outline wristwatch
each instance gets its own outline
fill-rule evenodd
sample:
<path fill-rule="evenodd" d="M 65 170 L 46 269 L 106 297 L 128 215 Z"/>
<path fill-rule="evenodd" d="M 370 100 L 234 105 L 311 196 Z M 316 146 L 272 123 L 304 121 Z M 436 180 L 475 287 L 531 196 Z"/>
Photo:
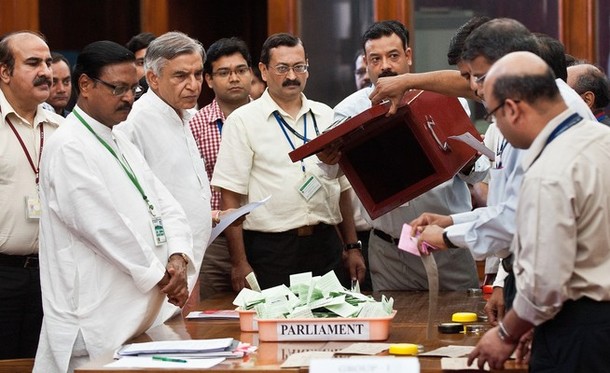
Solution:
<path fill-rule="evenodd" d="M 344 249 L 344 251 L 346 251 L 354 249 L 362 250 L 362 244 L 360 240 L 359 240 L 355 243 L 353 243 L 345 244 Z"/>
<path fill-rule="evenodd" d="M 168 262 L 170 257 L 174 255 L 178 255 L 182 257 L 185 262 L 186 266 L 187 265 L 189 264 L 189 260 L 187 255 L 184 253 L 172 253 L 168 259 Z"/>

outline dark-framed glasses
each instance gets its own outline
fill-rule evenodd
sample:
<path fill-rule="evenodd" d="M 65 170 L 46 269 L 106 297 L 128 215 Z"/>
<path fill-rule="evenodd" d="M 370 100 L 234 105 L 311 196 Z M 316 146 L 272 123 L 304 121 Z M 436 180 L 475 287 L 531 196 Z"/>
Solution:
<path fill-rule="evenodd" d="M 90 78 L 93 80 L 100 83 L 111 89 L 112 96 L 122 96 L 130 90 L 135 97 L 138 94 L 142 91 L 142 87 L 138 84 L 133 86 L 121 85 L 114 85 L 97 78 Z"/>
<path fill-rule="evenodd" d="M 505 105 L 508 99 L 505 99 L 496 107 L 492 110 L 488 112 L 487 113 L 484 117 L 484 120 L 490 123 L 494 121 L 494 114 Z M 518 103 L 521 101 L 519 100 L 513 100 L 514 103 Z"/>
<path fill-rule="evenodd" d="M 270 66 L 269 67 L 274 70 L 275 74 L 278 75 L 287 75 L 290 70 L 294 71 L 295 74 L 302 74 L 308 71 L 308 65 L 306 64 L 298 64 L 293 66 L 283 65 L 278 65 L 274 67 Z"/>
<path fill-rule="evenodd" d="M 247 66 L 240 66 L 235 69 L 236 70 L 231 70 L 227 68 L 223 68 L 219 69 L 215 72 L 212 72 L 211 75 L 214 76 L 221 78 L 227 78 L 233 73 L 237 74 L 236 75 L 241 77 L 246 75 L 250 72 L 250 68 Z"/>

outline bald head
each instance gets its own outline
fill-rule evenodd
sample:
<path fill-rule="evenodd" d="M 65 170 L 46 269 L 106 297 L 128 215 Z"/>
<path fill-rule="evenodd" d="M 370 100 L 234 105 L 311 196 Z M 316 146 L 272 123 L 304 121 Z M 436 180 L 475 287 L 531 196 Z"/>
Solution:
<path fill-rule="evenodd" d="M 596 66 L 589 64 L 578 64 L 569 67 L 567 83 L 572 88 L 581 96 L 594 113 L 605 108 L 610 102 L 609 82 L 607 76 Z"/>
<path fill-rule="evenodd" d="M 540 132 L 549 121 L 567 108 L 561 97 L 551 68 L 538 56 L 530 52 L 513 52 L 499 59 L 489 70 L 484 84 L 485 95 L 487 102 L 495 113 L 495 117 L 498 128 L 507 140 L 516 148 L 528 148 Z"/>
<path fill-rule="evenodd" d="M 490 69 L 486 77 L 484 87 L 485 97 L 492 97 L 501 102 L 508 98 L 515 100 L 525 101 L 531 104 L 542 98 L 550 100 L 555 100 L 560 97 L 553 72 L 543 59 L 530 52 L 513 52 L 499 59 Z"/>

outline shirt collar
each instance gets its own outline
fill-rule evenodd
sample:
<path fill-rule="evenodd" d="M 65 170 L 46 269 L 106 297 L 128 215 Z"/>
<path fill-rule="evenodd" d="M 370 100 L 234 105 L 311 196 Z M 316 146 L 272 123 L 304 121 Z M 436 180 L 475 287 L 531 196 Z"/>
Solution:
<path fill-rule="evenodd" d="M 547 144 L 547 140 L 553 131 L 566 119 L 576 112 L 572 109 L 568 108 L 550 121 L 544 127 L 534 140 L 524 156 L 522 162 L 524 171 L 527 171 L 541 154 Z"/>
<path fill-rule="evenodd" d="M 188 123 L 193 114 L 190 110 L 180 109 L 181 117 L 179 117 L 175 109 L 172 107 L 160 97 L 151 89 L 150 89 L 141 96 L 139 100 L 134 103 L 136 106 L 141 100 L 141 104 L 146 104 L 159 110 L 164 114 L 174 118 L 183 124 Z"/>
<path fill-rule="evenodd" d="M 86 113 L 83 109 L 76 105 L 73 111 L 70 115 L 74 115 L 74 111 L 77 111 L 78 113 L 89 126 L 93 129 L 96 134 L 110 144 L 113 140 L 112 133 L 112 129 L 100 122 L 95 119 Z M 78 121 L 79 125 L 84 126 L 78 118 L 75 119 Z M 89 132 L 86 128 L 84 129 Z"/>
<path fill-rule="evenodd" d="M 264 92 L 262 96 L 255 101 L 261 101 L 263 106 L 263 111 L 268 117 L 272 115 L 274 111 L 278 111 L 283 117 L 287 117 L 290 115 L 279 107 L 279 106 L 268 93 L 268 87 Z M 300 95 L 301 97 L 302 105 L 294 121 L 298 121 L 300 117 L 310 111 L 315 115 L 320 115 L 322 114 L 315 105 L 310 105 L 310 103 L 305 96 L 302 92 Z"/>
<path fill-rule="evenodd" d="M 58 127 L 60 123 L 60 119 L 57 119 L 58 115 L 50 112 L 42 107 L 44 103 L 40 103 L 37 107 L 36 113 L 34 119 L 34 127 L 36 127 L 41 123 L 50 124 L 54 126 L 54 127 Z M 17 117 L 25 123 L 29 123 L 25 119 L 18 114 L 11 105 L 6 98 L 3 91 L 0 88 L 0 103 L 1 117 L 3 122 L 6 122 L 6 117 L 11 114 Z"/>

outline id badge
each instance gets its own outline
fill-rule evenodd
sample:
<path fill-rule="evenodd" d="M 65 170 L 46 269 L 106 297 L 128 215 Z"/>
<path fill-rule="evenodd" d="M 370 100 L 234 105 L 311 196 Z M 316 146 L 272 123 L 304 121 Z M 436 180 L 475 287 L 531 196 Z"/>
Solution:
<path fill-rule="evenodd" d="M 39 198 L 37 197 L 26 196 L 25 199 L 26 214 L 27 218 L 33 220 L 40 219 L 41 215 L 41 206 Z"/>
<path fill-rule="evenodd" d="M 299 193 L 304 197 L 306 201 L 309 201 L 314 194 L 321 188 L 321 184 L 315 176 L 311 175 L 306 175 L 305 180 L 298 188 Z"/>
<path fill-rule="evenodd" d="M 167 242 L 167 240 L 164 229 L 162 221 L 163 220 L 159 217 L 153 217 L 152 220 L 152 224 L 153 238 L 154 236 L 156 246 L 159 246 Z"/>

